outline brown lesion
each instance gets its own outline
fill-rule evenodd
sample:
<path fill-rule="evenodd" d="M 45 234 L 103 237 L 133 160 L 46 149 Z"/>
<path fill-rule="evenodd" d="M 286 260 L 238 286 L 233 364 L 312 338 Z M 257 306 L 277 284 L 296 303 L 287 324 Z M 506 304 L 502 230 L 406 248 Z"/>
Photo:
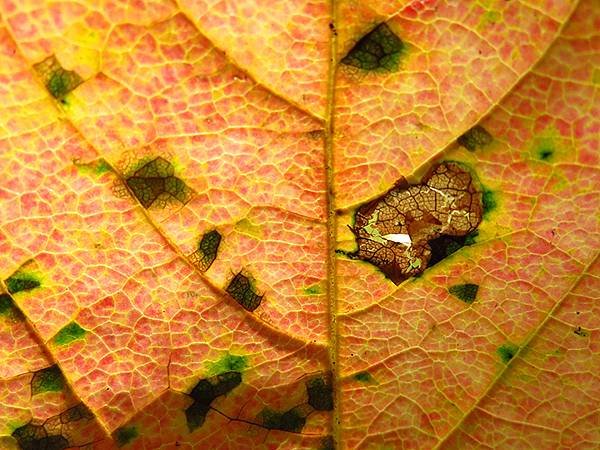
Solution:
<path fill-rule="evenodd" d="M 403 180 L 382 196 L 357 209 L 353 231 L 359 249 L 351 256 L 370 262 L 381 269 L 390 280 L 397 284 L 410 277 L 418 275 L 427 268 L 432 254 L 429 242 L 441 236 L 465 236 L 474 231 L 482 220 L 483 210 L 481 189 L 466 168 L 456 162 L 443 162 L 432 169 L 424 178 L 420 185 L 408 185 Z"/>

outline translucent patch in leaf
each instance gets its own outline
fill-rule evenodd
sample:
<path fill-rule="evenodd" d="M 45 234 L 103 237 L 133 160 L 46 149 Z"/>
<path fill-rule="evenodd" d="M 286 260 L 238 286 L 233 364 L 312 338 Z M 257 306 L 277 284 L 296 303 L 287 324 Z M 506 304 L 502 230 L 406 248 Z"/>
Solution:
<path fill-rule="evenodd" d="M 115 439 L 119 447 L 123 446 L 131 442 L 138 437 L 139 433 L 135 426 L 124 426 L 117 429 L 114 433 Z"/>
<path fill-rule="evenodd" d="M 342 64 L 367 71 L 373 71 L 392 72 L 398 69 L 400 59 L 406 49 L 405 45 L 399 37 L 389 28 L 387 24 L 383 23 L 377 26 L 371 31 L 361 38 L 358 42 L 341 61 Z"/>
<path fill-rule="evenodd" d="M 71 322 L 65 326 L 54 336 L 53 340 L 55 344 L 61 346 L 66 345 L 76 340 L 83 338 L 87 332 L 87 331 L 75 322 Z"/>
<path fill-rule="evenodd" d="M 28 291 L 36 288 L 40 286 L 41 284 L 38 278 L 34 275 L 30 273 L 24 272 L 16 272 L 5 281 L 8 291 L 13 294 L 23 291 Z"/>
<path fill-rule="evenodd" d="M 519 347 L 511 343 L 510 343 L 500 346 L 497 350 L 497 352 L 503 362 L 506 364 L 515 356 L 519 349 Z"/>
<path fill-rule="evenodd" d="M 370 373 L 366 371 L 364 371 L 356 374 L 352 377 L 356 380 L 363 383 L 369 383 L 374 381 L 374 380 Z"/>
<path fill-rule="evenodd" d="M 208 270 L 216 258 L 222 237 L 220 233 L 215 229 L 204 234 L 200 240 L 197 250 L 190 256 L 194 264 L 200 271 L 204 272 Z"/>
<path fill-rule="evenodd" d="M 208 373 L 211 375 L 218 375 L 227 372 L 243 372 L 247 368 L 248 364 L 248 358 L 244 356 L 237 355 L 226 353 L 222 358 L 215 362 L 210 363 Z"/>
<path fill-rule="evenodd" d="M 242 307 L 249 311 L 254 311 L 261 303 L 263 296 L 258 294 L 255 290 L 254 284 L 252 279 L 246 276 L 241 271 L 232 278 L 225 291 L 230 294 Z"/>
<path fill-rule="evenodd" d="M 330 376 L 322 376 L 320 377 L 311 379 L 306 382 L 306 386 L 308 397 L 308 404 L 318 411 L 329 411 L 333 410 L 333 393 Z"/>
<path fill-rule="evenodd" d="M 474 302 L 476 298 L 479 287 L 477 284 L 468 283 L 462 284 L 454 285 L 448 288 L 449 293 L 455 297 L 466 303 L 470 304 Z"/>
<path fill-rule="evenodd" d="M 56 364 L 49 367 L 35 372 L 31 382 L 31 393 L 34 395 L 45 392 L 59 392 L 63 390 L 65 383 L 63 375 L 60 369 Z"/>
<path fill-rule="evenodd" d="M 41 62 L 34 65 L 34 68 L 42 80 L 48 91 L 55 99 L 62 100 L 69 93 L 82 83 L 83 79 L 74 71 L 65 70 L 58 61 L 54 55 L 52 55 Z"/>
<path fill-rule="evenodd" d="M 472 128 L 466 132 L 457 139 L 458 144 L 466 148 L 468 151 L 473 152 L 486 146 L 490 144 L 493 140 L 493 138 L 485 128 L 479 125 Z"/>
<path fill-rule="evenodd" d="M 174 175 L 174 169 L 172 164 L 164 158 L 160 156 L 149 160 L 143 159 L 141 163 L 137 164 L 138 168 L 132 171 L 126 178 L 126 185 L 143 207 L 147 209 L 153 206 L 164 208 L 174 201 L 183 204 L 187 203 L 191 199 L 193 191 L 179 178 Z"/>
<path fill-rule="evenodd" d="M 306 423 L 307 411 L 301 407 L 295 407 L 285 411 L 281 412 L 266 408 L 262 410 L 258 417 L 259 421 L 265 428 L 291 432 L 301 432 Z"/>

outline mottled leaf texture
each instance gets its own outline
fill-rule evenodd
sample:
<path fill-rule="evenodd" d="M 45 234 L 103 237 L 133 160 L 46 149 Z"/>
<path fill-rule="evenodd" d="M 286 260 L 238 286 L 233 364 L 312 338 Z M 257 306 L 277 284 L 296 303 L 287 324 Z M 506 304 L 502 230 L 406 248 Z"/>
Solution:
<path fill-rule="evenodd" d="M 600 4 L 595 0 L 0 0 L 0 450 L 221 449 L 241 450 L 452 449 L 599 449 L 600 441 Z"/>

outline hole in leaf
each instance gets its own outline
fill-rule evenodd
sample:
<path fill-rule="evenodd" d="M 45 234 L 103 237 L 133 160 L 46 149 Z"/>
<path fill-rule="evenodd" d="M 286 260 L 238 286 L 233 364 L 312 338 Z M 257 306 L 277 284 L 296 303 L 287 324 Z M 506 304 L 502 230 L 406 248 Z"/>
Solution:
<path fill-rule="evenodd" d="M 382 196 L 358 208 L 355 215 L 355 225 L 352 229 L 359 249 L 349 256 L 359 258 L 376 266 L 392 281 L 397 284 L 410 277 L 419 275 L 427 268 L 458 249 L 467 242 L 467 237 L 473 233 L 481 222 L 483 213 L 482 190 L 465 167 L 455 162 L 443 162 L 433 168 L 420 184 L 409 186 L 399 181 L 393 188 Z"/>

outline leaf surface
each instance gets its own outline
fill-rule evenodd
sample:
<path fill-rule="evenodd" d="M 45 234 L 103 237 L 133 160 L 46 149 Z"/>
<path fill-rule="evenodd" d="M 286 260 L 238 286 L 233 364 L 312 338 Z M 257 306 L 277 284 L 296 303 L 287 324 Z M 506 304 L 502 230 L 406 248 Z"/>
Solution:
<path fill-rule="evenodd" d="M 600 225 L 599 121 L 600 10 L 594 1 L 319 1 L 84 1 L 1 0 L 0 5 L 0 171 L 0 279 L 1 368 L 0 439 L 5 448 L 229 448 L 233 449 L 422 448 L 596 448 L 599 444 L 598 321 Z"/>

